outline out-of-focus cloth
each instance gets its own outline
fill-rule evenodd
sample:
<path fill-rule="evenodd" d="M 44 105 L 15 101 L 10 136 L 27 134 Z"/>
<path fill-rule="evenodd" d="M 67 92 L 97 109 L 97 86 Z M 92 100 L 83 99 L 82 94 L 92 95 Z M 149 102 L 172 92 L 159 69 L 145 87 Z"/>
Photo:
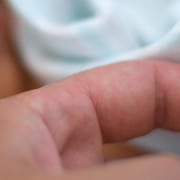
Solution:
<path fill-rule="evenodd" d="M 151 56 L 160 58 L 177 59 L 177 45 L 179 48 L 180 38 L 180 32 L 178 22 L 180 18 L 180 2 L 176 0 L 99 0 L 27 0 L 8 0 L 8 1 L 15 13 L 16 21 L 16 41 L 23 58 L 25 64 L 31 71 L 34 74 L 46 83 L 56 80 L 80 71 L 101 65 L 123 60 L 132 59 L 138 57 Z M 169 46 L 173 47 L 170 50 Z"/>

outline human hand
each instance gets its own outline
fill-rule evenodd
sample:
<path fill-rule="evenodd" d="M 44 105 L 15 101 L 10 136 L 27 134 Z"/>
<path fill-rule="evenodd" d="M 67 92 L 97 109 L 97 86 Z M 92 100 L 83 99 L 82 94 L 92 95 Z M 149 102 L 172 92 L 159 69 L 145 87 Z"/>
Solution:
<path fill-rule="evenodd" d="M 178 81 L 180 78 L 180 65 L 171 63 L 151 61 L 139 61 L 135 62 L 121 63 L 100 68 L 79 74 L 69 78 L 61 82 L 6 99 L 0 100 L 0 175 L 1 179 L 24 179 L 53 180 L 60 179 L 65 180 L 98 179 L 109 180 L 110 178 L 132 180 L 130 179 L 146 180 L 151 179 L 156 180 L 180 180 L 180 163 L 179 158 L 172 155 L 163 155 L 124 161 L 107 164 L 103 164 L 102 144 L 105 142 L 119 142 L 147 134 L 153 129 L 159 127 L 176 131 L 180 131 L 180 113 L 179 109 L 180 95 L 180 85 Z"/>

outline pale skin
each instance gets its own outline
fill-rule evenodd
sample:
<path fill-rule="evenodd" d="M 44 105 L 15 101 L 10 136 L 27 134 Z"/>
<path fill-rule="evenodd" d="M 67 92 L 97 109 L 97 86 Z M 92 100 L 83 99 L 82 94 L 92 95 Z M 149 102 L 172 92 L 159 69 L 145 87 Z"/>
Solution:
<path fill-rule="evenodd" d="M 99 68 L 70 77 L 63 81 L 35 90 L 6 99 L 0 100 L 0 179 L 6 179 L 55 180 L 59 179 L 64 180 L 105 179 L 148 180 L 180 180 L 180 159 L 173 155 L 159 155 L 107 164 L 103 164 L 102 146 L 104 142 L 119 142 L 149 133 L 155 128 L 159 127 L 175 131 L 180 131 L 180 113 L 179 109 L 180 101 L 180 65 L 172 63 L 145 60 L 147 61 L 139 61 L 115 64 Z"/>

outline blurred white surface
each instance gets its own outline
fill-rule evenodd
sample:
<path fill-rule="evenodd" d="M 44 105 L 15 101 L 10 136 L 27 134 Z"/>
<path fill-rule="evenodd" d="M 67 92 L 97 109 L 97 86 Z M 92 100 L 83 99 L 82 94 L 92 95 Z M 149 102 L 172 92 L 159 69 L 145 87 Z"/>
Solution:
<path fill-rule="evenodd" d="M 163 152 L 167 153 L 168 152 L 173 153 L 180 154 L 180 142 L 179 144 L 180 138 L 180 134 L 176 132 L 172 132 L 163 130 L 154 130 L 150 135 L 140 138 L 134 139 L 136 140 L 131 141 L 132 144 L 138 145 L 150 151 L 155 152 Z"/>
<path fill-rule="evenodd" d="M 78 72 L 84 70 L 101 65 L 128 59 L 133 59 L 137 57 L 155 56 L 161 58 L 168 58 L 175 54 L 176 49 L 171 50 L 170 45 L 175 44 L 176 48 L 179 43 L 176 39 L 179 29 L 176 25 L 176 32 L 171 30 L 178 22 L 178 12 L 179 1 L 175 0 L 155 0 L 151 1 L 147 0 L 104 0 L 103 2 L 100 0 L 37 0 L 8 0 L 15 14 L 17 27 L 15 35 L 17 44 L 24 60 L 23 62 L 32 73 L 45 83 L 52 82 Z M 167 54 L 167 46 L 169 50 Z M 166 51 L 166 54 L 161 53 Z M 178 59 L 173 57 L 172 59 Z"/>

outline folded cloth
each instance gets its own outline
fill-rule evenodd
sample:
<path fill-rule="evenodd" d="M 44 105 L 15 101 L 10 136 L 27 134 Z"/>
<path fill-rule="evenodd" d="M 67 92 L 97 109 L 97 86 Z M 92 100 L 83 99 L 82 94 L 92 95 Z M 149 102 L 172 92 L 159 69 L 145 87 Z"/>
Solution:
<path fill-rule="evenodd" d="M 15 13 L 16 21 L 16 29 L 15 34 L 17 45 L 22 56 L 23 61 L 33 74 L 45 83 L 51 82 L 86 69 L 109 63 L 130 59 L 134 59 L 138 57 L 155 57 L 176 60 L 179 54 L 177 49 L 180 42 L 180 26 L 178 22 L 180 15 L 179 11 L 180 5 L 179 0 L 102 0 L 37 0 L 28 0 L 24 1 L 18 0 L 7 0 Z"/>
<path fill-rule="evenodd" d="M 45 83 L 52 82 L 78 72 L 102 65 L 122 61 L 132 60 L 138 58 L 156 58 L 164 60 L 179 61 L 180 53 L 180 0 L 87 0 L 8 0 L 10 6 L 13 10 L 16 24 L 14 35 L 23 62 L 33 75 Z M 154 150 L 164 150 L 174 151 L 180 153 L 180 147 L 177 143 L 173 143 L 174 136 L 165 134 L 163 138 L 163 133 L 159 132 L 155 138 L 150 136 L 144 140 L 138 140 L 139 143 Z M 156 139 L 155 144 L 152 143 L 154 138 Z M 175 136 L 178 137 L 177 133 Z"/>

